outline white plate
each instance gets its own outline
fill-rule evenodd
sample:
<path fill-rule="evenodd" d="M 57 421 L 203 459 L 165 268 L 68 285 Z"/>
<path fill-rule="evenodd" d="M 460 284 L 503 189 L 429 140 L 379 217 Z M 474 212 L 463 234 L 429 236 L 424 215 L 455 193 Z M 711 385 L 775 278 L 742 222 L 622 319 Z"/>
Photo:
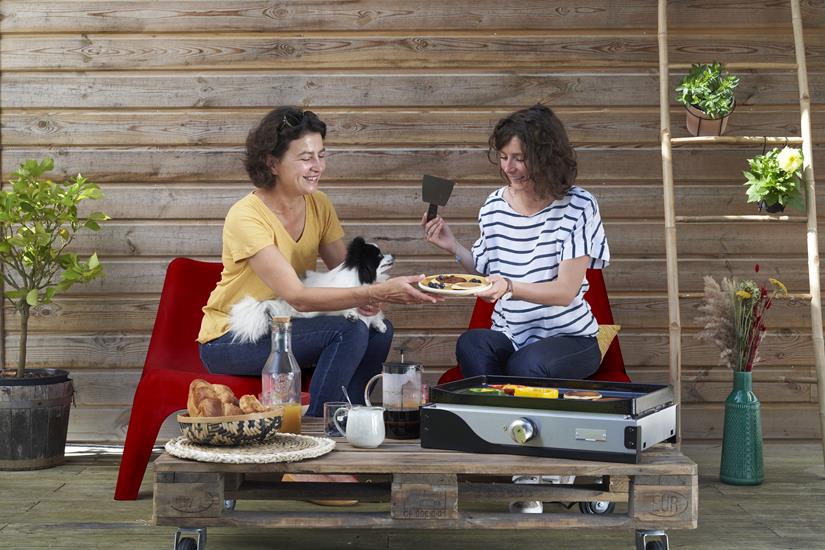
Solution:
<path fill-rule="evenodd" d="M 429 276 L 418 283 L 419 288 L 424 291 L 431 293 L 455 296 L 470 296 L 487 290 L 492 287 L 492 283 L 485 276 L 465 274 L 439 274 Z M 473 278 L 481 280 L 483 284 L 481 286 L 464 289 L 458 289 L 446 288 L 442 289 L 429 287 L 427 284 L 438 277 L 449 277 L 456 276 L 464 278 L 468 280 Z"/>

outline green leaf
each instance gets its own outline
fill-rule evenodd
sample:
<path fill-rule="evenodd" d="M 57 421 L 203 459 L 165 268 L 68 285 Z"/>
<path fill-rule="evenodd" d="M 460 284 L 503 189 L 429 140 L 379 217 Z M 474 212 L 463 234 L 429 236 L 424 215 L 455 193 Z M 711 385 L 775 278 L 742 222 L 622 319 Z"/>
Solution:
<path fill-rule="evenodd" d="M 95 253 L 89 258 L 88 263 L 88 265 L 90 269 L 94 269 L 99 267 L 100 263 L 98 257 L 96 253 Z"/>
<path fill-rule="evenodd" d="M 26 302 L 31 306 L 36 306 L 38 302 L 38 293 L 37 289 L 31 289 L 26 295 Z"/>

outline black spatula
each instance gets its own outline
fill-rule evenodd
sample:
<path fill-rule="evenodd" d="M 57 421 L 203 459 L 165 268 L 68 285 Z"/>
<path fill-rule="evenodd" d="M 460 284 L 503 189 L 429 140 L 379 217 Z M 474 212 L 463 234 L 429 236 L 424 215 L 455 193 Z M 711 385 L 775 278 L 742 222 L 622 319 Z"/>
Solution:
<path fill-rule="evenodd" d="M 437 214 L 438 206 L 445 206 L 450 198 L 454 185 L 453 181 L 429 175 L 424 175 L 422 185 L 422 198 L 425 203 L 429 203 L 427 214 L 427 221 L 432 220 Z"/>

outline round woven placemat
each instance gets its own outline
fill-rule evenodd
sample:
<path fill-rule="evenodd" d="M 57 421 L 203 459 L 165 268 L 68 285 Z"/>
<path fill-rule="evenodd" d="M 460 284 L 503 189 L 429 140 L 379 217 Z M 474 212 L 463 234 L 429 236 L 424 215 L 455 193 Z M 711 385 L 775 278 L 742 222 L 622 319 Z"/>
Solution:
<path fill-rule="evenodd" d="M 214 447 L 196 444 L 181 436 L 167 442 L 165 448 L 168 453 L 179 458 L 210 462 L 239 464 L 244 463 L 262 463 L 293 462 L 316 457 L 326 454 L 334 449 L 335 443 L 332 439 L 292 434 L 278 434 L 275 440 L 264 444 L 233 447 Z"/>

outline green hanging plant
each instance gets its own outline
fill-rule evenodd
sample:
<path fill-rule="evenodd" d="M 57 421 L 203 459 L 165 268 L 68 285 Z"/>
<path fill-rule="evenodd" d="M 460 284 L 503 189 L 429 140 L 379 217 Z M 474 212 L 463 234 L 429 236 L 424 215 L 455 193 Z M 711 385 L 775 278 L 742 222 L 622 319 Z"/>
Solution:
<path fill-rule="evenodd" d="M 783 208 L 787 206 L 804 211 L 804 202 L 801 189 L 802 179 L 803 157 L 801 151 L 796 148 L 785 147 L 781 149 L 775 148 L 763 154 L 748 160 L 749 170 L 742 173 L 747 180 L 746 185 L 747 202 L 763 203 L 767 206 L 779 205 Z"/>
<path fill-rule="evenodd" d="M 702 111 L 711 119 L 721 118 L 731 113 L 735 105 L 734 91 L 740 82 L 738 77 L 728 74 L 723 65 L 717 61 L 710 64 L 693 64 L 689 72 L 680 82 L 676 89 L 677 94 L 676 99 L 679 103 L 686 107 L 692 106 Z"/>

